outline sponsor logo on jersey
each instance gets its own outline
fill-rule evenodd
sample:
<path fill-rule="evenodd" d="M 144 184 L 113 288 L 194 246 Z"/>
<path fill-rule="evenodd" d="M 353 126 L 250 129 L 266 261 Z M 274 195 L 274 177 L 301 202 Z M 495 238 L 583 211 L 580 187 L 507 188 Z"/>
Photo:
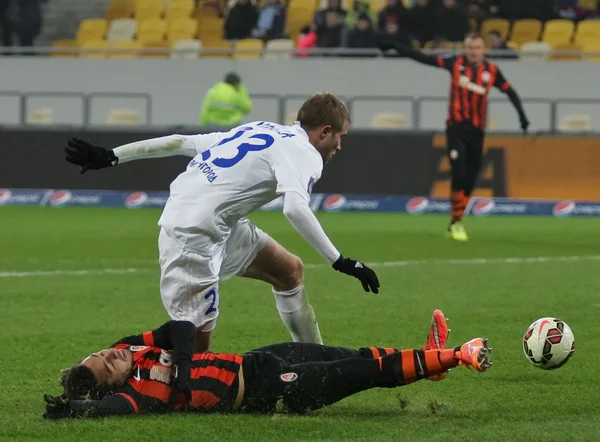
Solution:
<path fill-rule="evenodd" d="M 472 213 L 475 215 L 487 215 L 491 213 L 495 208 L 495 204 L 493 200 L 489 199 L 485 199 L 480 201 L 475 202 L 472 208 Z"/>
<path fill-rule="evenodd" d="M 125 201 L 125 206 L 129 208 L 139 207 L 142 206 L 148 202 L 148 195 L 144 192 L 136 192 L 128 195 Z"/>
<path fill-rule="evenodd" d="M 576 208 L 576 204 L 572 201 L 562 201 L 556 204 L 555 204 L 552 210 L 553 215 L 559 217 L 568 216 L 574 213 Z"/>
<path fill-rule="evenodd" d="M 429 200 L 424 197 L 415 197 L 406 202 L 405 208 L 408 213 L 415 214 L 419 214 L 424 213 L 427 209 L 429 205 Z"/>
<path fill-rule="evenodd" d="M 462 75 L 459 79 L 458 83 L 459 87 L 464 88 L 470 91 L 480 95 L 484 95 L 487 93 L 487 89 L 484 87 L 472 82 L 468 76 Z"/>
<path fill-rule="evenodd" d="M 11 201 L 12 197 L 12 192 L 8 189 L 0 189 L 0 204 L 5 204 Z"/>
<path fill-rule="evenodd" d="M 337 211 L 341 210 L 345 207 L 347 200 L 343 195 L 339 194 L 334 194 L 336 195 L 331 195 L 325 198 L 323 202 L 323 210 L 328 211 Z"/>
<path fill-rule="evenodd" d="M 216 171 L 205 161 L 198 161 L 194 159 L 188 165 L 189 168 L 195 168 L 205 175 L 207 180 L 212 184 L 218 177 Z M 208 151 L 204 151 L 206 152 L 211 153 Z M 210 157 L 210 154 L 207 156 Z M 204 157 L 204 152 L 203 155 Z"/>
<path fill-rule="evenodd" d="M 308 193 L 311 194 L 313 189 L 313 187 L 316 181 L 316 179 L 315 177 L 311 177 L 308 183 L 307 190 Z"/>
<path fill-rule="evenodd" d="M 133 352 L 142 351 L 148 348 L 147 346 L 131 346 L 130 345 L 129 350 Z"/>
<path fill-rule="evenodd" d="M 171 383 L 172 373 L 172 369 L 167 367 L 153 366 L 150 371 L 150 375 L 149 376 L 150 380 L 154 380 L 162 383 L 169 384 Z"/>
<path fill-rule="evenodd" d="M 288 372 L 280 375 L 280 379 L 284 382 L 289 383 L 294 382 L 298 377 L 297 373 L 292 372 Z"/>
<path fill-rule="evenodd" d="M 49 203 L 53 206 L 59 206 L 67 204 L 71 201 L 73 197 L 71 192 L 67 190 L 56 190 L 50 198 Z"/>

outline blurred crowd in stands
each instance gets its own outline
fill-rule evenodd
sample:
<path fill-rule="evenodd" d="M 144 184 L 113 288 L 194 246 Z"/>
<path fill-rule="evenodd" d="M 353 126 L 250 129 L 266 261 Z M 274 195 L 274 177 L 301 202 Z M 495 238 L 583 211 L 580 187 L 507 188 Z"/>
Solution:
<path fill-rule="evenodd" d="M 19 46 L 33 46 L 35 38 L 39 35 L 42 23 L 42 4 L 48 0 L 0 0 L 0 30 L 2 42 L 2 46 L 6 47 Z"/>
<path fill-rule="evenodd" d="M 370 0 L 354 0 L 350 9 L 344 9 L 341 0 L 328 0 L 325 8 L 316 12 L 311 23 L 307 23 L 297 41 L 298 48 L 353 48 L 360 49 L 377 48 L 383 40 L 421 47 L 434 48 L 446 48 L 450 42 L 461 42 L 468 32 L 477 30 L 479 23 L 488 18 L 504 18 L 511 20 L 530 18 L 545 21 L 557 18 L 565 18 L 577 21 L 592 18 L 600 18 L 600 3 L 596 0 L 411 0 L 408 9 L 402 0 L 387 0 L 385 8 L 378 12 L 374 12 Z M 286 16 L 285 3 L 280 0 L 265 0 L 261 9 L 257 7 L 253 0 L 232 0 L 229 7 L 224 11 L 225 19 L 224 38 L 233 40 L 247 38 L 258 38 L 271 39 L 284 37 Z M 489 46 L 495 49 L 508 49 L 500 34 L 491 31 L 486 37 Z"/>

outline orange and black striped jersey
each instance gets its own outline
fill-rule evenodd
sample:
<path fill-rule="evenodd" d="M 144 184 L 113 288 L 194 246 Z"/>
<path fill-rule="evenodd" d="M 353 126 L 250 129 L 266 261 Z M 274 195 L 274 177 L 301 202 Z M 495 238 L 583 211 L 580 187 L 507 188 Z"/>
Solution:
<path fill-rule="evenodd" d="M 492 87 L 496 87 L 503 92 L 508 92 L 511 87 L 510 83 L 506 80 L 497 65 L 486 60 L 480 66 L 474 66 L 468 63 L 465 56 L 439 55 L 437 59 L 437 66 L 448 70 L 451 75 L 451 80 L 447 124 L 452 125 L 460 123 L 468 123 L 482 131 L 486 128 L 488 101 L 488 95 Z"/>
<path fill-rule="evenodd" d="M 170 386 L 174 375 L 174 368 L 170 352 L 158 347 L 143 345 L 116 344 L 115 348 L 129 350 L 133 356 L 133 368 L 132 375 L 123 386 L 115 394 L 121 396 L 130 403 L 134 413 L 153 412 L 160 412 L 164 410 L 183 408 L 185 399 L 181 396 L 170 403 L 171 390 Z M 191 408 L 207 411 L 227 410 L 232 407 L 237 393 L 238 383 L 238 373 L 243 360 L 241 356 L 230 354 L 200 353 L 193 355 L 191 364 L 190 379 L 190 385 L 192 392 Z"/>

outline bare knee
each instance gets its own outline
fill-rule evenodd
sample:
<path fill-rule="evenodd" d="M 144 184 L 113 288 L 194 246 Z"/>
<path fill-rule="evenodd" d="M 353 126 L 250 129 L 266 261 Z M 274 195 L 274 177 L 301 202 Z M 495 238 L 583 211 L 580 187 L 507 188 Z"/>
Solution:
<path fill-rule="evenodd" d="M 281 273 L 277 277 L 277 284 L 273 284 L 276 291 L 287 291 L 292 290 L 302 284 L 304 265 L 301 259 L 294 255 L 290 254 Z"/>

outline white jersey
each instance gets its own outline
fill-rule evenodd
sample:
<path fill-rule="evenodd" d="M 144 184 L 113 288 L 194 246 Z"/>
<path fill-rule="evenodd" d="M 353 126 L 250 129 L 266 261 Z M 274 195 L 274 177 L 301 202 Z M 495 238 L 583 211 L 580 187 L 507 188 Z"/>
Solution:
<path fill-rule="evenodd" d="M 320 179 L 323 167 L 322 157 L 309 142 L 308 135 L 299 125 L 287 126 L 262 121 L 242 125 L 228 132 L 192 136 L 197 154 L 188 165 L 186 170 L 173 181 L 170 187 L 170 195 L 159 222 L 160 226 L 170 232 L 184 247 L 205 254 L 214 251 L 216 246 L 227 239 L 232 227 L 242 218 L 288 191 L 296 193 L 309 202 L 313 184 Z"/>

